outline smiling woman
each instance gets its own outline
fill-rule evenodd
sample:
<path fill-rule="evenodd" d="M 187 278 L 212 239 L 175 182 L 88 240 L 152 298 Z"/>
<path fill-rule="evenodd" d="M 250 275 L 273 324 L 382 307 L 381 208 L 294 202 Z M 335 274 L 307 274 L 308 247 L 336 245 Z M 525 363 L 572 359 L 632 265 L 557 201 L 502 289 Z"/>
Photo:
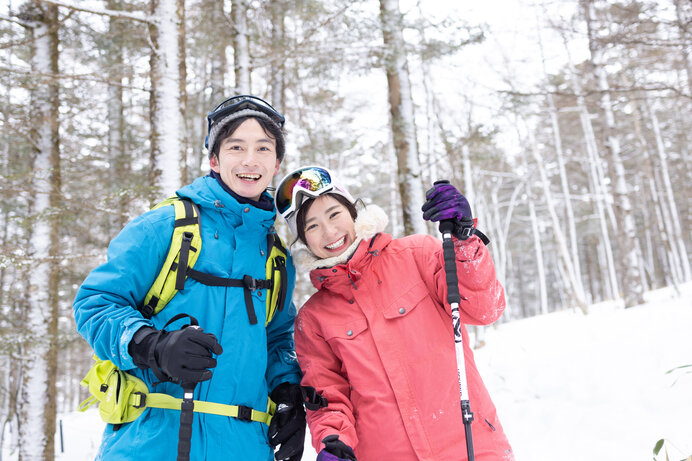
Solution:
<path fill-rule="evenodd" d="M 276 190 L 276 207 L 298 240 L 290 250 L 298 270 L 310 271 L 310 280 L 318 291 L 303 305 L 296 318 L 295 338 L 298 361 L 304 374 L 302 384 L 313 387 L 327 399 L 327 407 L 308 413 L 307 417 L 318 461 L 401 459 L 459 460 L 467 450 L 459 428 L 463 426 L 450 307 L 443 302 L 447 292 L 441 242 L 426 234 L 394 239 L 383 231 L 387 223 L 385 212 L 373 205 L 356 211 L 354 198 L 334 181 L 333 175 L 324 168 L 309 165 L 287 175 Z M 462 298 L 459 315 L 463 324 L 490 324 L 499 318 L 505 307 L 503 288 L 497 280 L 490 253 L 478 237 L 455 227 L 471 220 L 469 202 L 450 184 L 429 190 L 423 219 L 454 221 L 454 260 L 460 275 L 458 288 Z M 462 325 L 465 367 L 475 416 L 472 426 L 477 461 L 514 460 L 513 454 L 486 389 L 475 365 L 466 330 Z"/>

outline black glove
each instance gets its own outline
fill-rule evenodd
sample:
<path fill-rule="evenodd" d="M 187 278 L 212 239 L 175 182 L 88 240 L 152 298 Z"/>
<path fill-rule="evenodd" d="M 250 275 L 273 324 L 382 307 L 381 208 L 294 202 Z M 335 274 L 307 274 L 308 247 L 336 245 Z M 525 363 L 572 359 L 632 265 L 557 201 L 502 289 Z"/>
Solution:
<path fill-rule="evenodd" d="M 351 447 L 350 447 L 343 442 L 339 440 L 338 435 L 329 435 L 322 440 L 322 443 L 325 444 L 325 449 L 323 450 L 335 456 L 340 460 L 344 460 L 357 461 L 354 453 Z M 322 456 L 323 459 L 327 460 L 330 458 L 326 456 Z M 320 460 L 320 456 L 318 456 L 318 460 Z"/>
<path fill-rule="evenodd" d="M 206 333 L 199 326 L 188 326 L 178 330 L 171 331 L 159 330 L 149 327 L 142 327 L 136 332 L 128 346 L 128 351 L 139 368 L 151 368 L 159 380 L 180 383 L 194 383 L 209 380 L 212 375 L 212 371 L 207 369 L 216 367 L 217 361 L 211 354 L 220 355 L 223 351 L 215 336 L 210 333 Z"/>
<path fill-rule="evenodd" d="M 306 428 L 306 413 L 303 405 L 304 399 L 300 385 L 285 382 L 280 384 L 271 392 L 270 397 L 277 406 L 268 430 L 269 442 L 271 446 L 275 448 L 281 444 L 280 448 L 275 454 L 276 460 L 298 461 L 302 458 Z"/>

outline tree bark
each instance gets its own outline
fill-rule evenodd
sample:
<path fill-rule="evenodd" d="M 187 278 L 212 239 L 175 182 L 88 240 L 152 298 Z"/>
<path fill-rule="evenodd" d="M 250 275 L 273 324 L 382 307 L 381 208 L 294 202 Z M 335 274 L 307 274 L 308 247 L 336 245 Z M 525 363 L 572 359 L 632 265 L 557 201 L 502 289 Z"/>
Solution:
<path fill-rule="evenodd" d="M 595 8 L 592 0 L 582 0 L 586 22 L 591 56 L 590 63 L 601 92 L 601 108 L 603 112 L 603 122 L 602 126 L 607 140 L 606 147 L 609 153 L 614 177 L 612 181 L 614 185 L 613 194 L 617 219 L 622 226 L 616 240 L 619 251 L 620 272 L 622 281 L 621 289 L 626 308 L 643 302 L 643 287 L 641 281 L 640 265 L 636 239 L 636 230 L 630 198 L 630 191 L 625 174 L 624 164 L 621 157 L 621 151 L 619 139 L 616 134 L 615 120 L 609 85 L 603 64 L 603 53 L 596 41 L 595 32 L 593 28 L 593 20 Z"/>
<path fill-rule="evenodd" d="M 247 20 L 247 13 L 249 8 L 247 0 L 232 0 L 233 31 L 234 63 L 236 93 L 243 94 L 251 94 L 251 89 L 250 59 L 249 42 L 249 36 Z"/>
<path fill-rule="evenodd" d="M 42 77 L 32 94 L 32 105 L 34 112 L 35 130 L 32 137 L 37 140 L 33 167 L 32 194 L 34 201 L 34 221 L 31 234 L 30 253 L 32 268 L 29 281 L 28 302 L 28 334 L 24 344 L 23 380 L 19 400 L 19 461 L 53 460 L 56 407 L 57 342 L 59 260 L 59 227 L 57 210 L 60 205 L 60 164 L 58 115 L 59 111 L 59 87 L 56 81 L 48 77 Z M 58 74 L 58 12 L 56 6 L 30 2 L 23 5 L 22 18 L 30 23 L 33 36 L 32 71 L 38 75 L 49 76 Z"/>
<path fill-rule="evenodd" d="M 184 183 L 183 179 L 186 168 L 184 102 L 179 90 L 184 83 L 184 75 L 180 74 L 184 66 L 184 58 L 180 56 L 179 44 L 183 37 L 184 10 L 180 6 L 180 0 L 151 0 L 150 4 L 153 21 L 149 26 L 152 48 L 150 58 L 151 92 L 150 96 L 151 140 L 150 162 L 151 166 L 149 177 L 150 184 L 156 191 L 151 198 L 156 199 L 163 195 L 170 196 Z"/>
<path fill-rule="evenodd" d="M 414 112 L 406 53 L 402 30 L 401 16 L 398 0 L 380 0 L 380 8 L 382 28 L 385 50 L 385 67 L 388 85 L 388 95 L 391 119 L 392 138 L 397 159 L 398 183 L 402 205 L 404 230 L 404 234 L 425 233 L 426 228 L 420 216 L 424 191 L 421 179 L 421 172 L 414 119 Z"/>

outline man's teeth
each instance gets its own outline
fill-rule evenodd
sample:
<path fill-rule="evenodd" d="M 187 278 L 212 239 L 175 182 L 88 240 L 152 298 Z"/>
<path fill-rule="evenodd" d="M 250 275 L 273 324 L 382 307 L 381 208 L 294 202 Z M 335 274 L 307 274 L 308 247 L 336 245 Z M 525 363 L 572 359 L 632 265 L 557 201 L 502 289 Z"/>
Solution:
<path fill-rule="evenodd" d="M 240 179 L 249 180 L 256 180 L 260 179 L 261 175 L 257 174 L 239 174 L 237 175 Z"/>
<path fill-rule="evenodd" d="M 345 239 L 346 237 L 345 236 L 333 243 L 325 246 L 329 249 L 334 249 L 339 247 L 343 245 L 345 243 Z"/>

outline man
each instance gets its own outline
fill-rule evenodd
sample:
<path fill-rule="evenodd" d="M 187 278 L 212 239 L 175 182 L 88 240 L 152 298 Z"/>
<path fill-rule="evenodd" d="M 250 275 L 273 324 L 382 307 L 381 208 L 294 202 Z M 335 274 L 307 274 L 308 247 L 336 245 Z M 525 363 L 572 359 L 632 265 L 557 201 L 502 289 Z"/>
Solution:
<path fill-rule="evenodd" d="M 294 357 L 293 326 L 296 311 L 291 299 L 296 272 L 289 257 L 286 263 L 286 297 L 266 326 L 268 287 L 265 282 L 269 234 L 274 232 L 275 209 L 266 189 L 284 157 L 283 116 L 262 99 L 244 95 L 227 99 L 208 115 L 208 135 L 204 145 L 208 148 L 211 173 L 178 190 L 176 196 L 191 200 L 199 210 L 202 245 L 193 271 L 188 270 L 183 288 L 160 311 L 143 302 L 167 258 L 174 229 L 174 206 L 163 206 L 143 214 L 129 223 L 109 245 L 107 262 L 92 271 L 78 291 L 74 304 L 76 327 L 99 356 L 147 383 L 150 391 L 183 398 L 183 384 L 194 388 L 194 400 L 239 406 L 238 417 L 195 412 L 192 425 L 190 460 L 273 460 L 273 446 L 281 444 L 275 459 L 300 460 L 305 432 L 305 416 L 300 386 L 300 370 Z M 149 407 L 135 420 L 123 425 L 107 425 L 97 460 L 176 459 L 181 411 Z M 270 425 L 254 417 L 268 411 L 269 393 L 279 412 Z M 199 327 L 186 328 L 180 320 L 164 328 L 169 320 L 182 313 L 197 319 Z"/>

